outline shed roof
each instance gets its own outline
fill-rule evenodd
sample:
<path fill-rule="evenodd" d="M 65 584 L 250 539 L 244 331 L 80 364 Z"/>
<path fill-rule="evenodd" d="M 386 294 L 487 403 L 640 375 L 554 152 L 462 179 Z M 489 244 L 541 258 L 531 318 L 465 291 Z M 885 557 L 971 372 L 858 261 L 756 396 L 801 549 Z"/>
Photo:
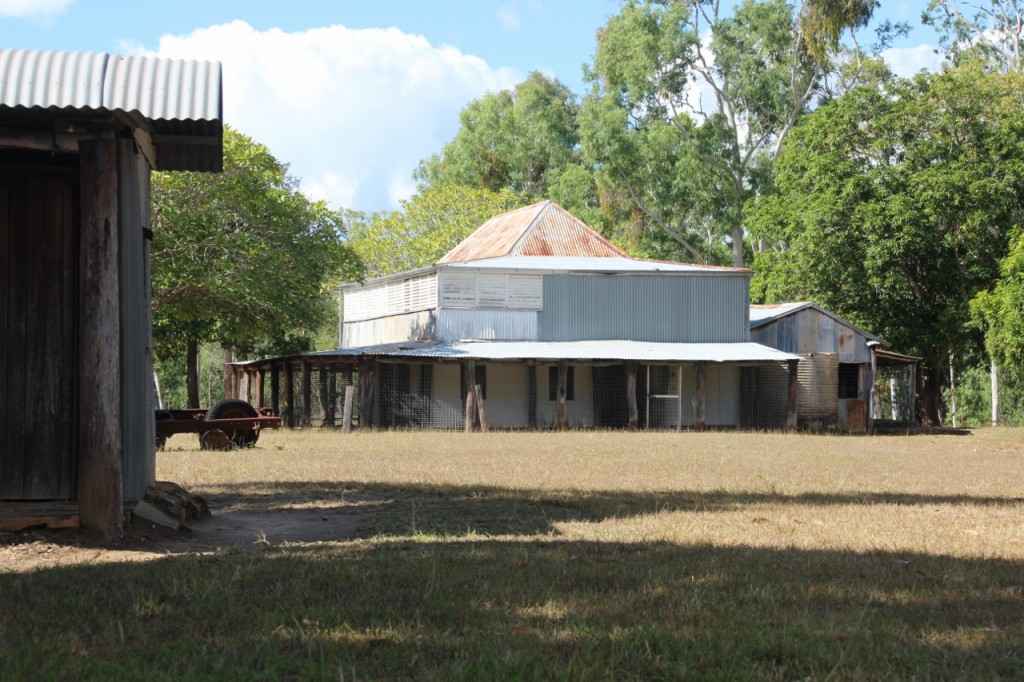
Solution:
<path fill-rule="evenodd" d="M 750 328 L 755 329 L 806 309 L 811 309 L 831 318 L 855 331 L 868 339 L 884 344 L 884 342 L 876 336 L 860 328 L 848 321 L 812 302 L 794 302 L 790 303 L 765 305 L 757 304 L 750 304 Z"/>
<path fill-rule="evenodd" d="M 461 341 L 437 343 L 425 342 L 413 342 L 341 349 L 320 352 L 312 355 L 323 357 L 369 356 L 415 359 L 531 360 L 554 361 L 563 360 L 593 361 L 764 363 L 800 360 L 798 356 L 752 342 L 724 343 L 673 343 L 624 340 L 584 340 L 560 342 L 510 341 Z"/>
<path fill-rule="evenodd" d="M 750 269 L 698 264 L 639 259 L 626 256 L 604 257 L 562 256 L 522 256 L 515 255 L 487 259 L 453 263 L 442 263 L 439 267 L 457 269 L 478 269 L 504 271 L 533 271 L 555 273 L 561 272 L 584 273 L 663 273 L 740 274 L 747 275 L 751 274 Z"/>
<path fill-rule="evenodd" d="M 218 62 L 110 55 L 102 53 L 24 50 L 0 48 L 0 111 L 7 127 L 45 115 L 62 114 L 62 125 L 75 124 L 74 117 L 112 114 L 122 122 L 144 130 L 150 135 L 157 152 L 157 168 L 161 170 L 190 170 L 219 171 L 222 167 L 222 93 L 221 66 Z M 12 118 L 11 114 L 21 114 L 20 119 Z"/>
<path fill-rule="evenodd" d="M 544 201 L 498 215 L 491 218 L 438 261 L 443 264 L 509 256 L 623 257 L 627 254 L 553 201 Z"/>

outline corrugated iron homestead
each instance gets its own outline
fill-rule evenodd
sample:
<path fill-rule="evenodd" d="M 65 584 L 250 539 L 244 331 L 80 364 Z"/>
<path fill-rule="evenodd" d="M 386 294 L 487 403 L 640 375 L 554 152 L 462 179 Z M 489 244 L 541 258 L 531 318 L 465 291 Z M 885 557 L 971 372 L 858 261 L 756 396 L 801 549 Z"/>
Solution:
<path fill-rule="evenodd" d="M 347 385 L 354 419 L 362 426 L 454 428 L 783 428 L 867 430 L 872 377 L 872 357 L 879 340 L 814 305 L 809 310 L 828 321 L 815 327 L 813 348 L 770 335 L 773 323 L 783 325 L 797 306 L 752 316 L 749 300 L 750 269 L 633 259 L 554 202 L 545 201 L 493 217 L 431 267 L 342 287 L 338 349 L 307 356 L 239 364 L 241 393 L 259 404 L 268 402 L 293 425 L 335 425 L 344 419 L 344 394 Z M 843 376 L 843 402 L 839 402 L 839 377 Z M 845 367 L 855 363 L 856 377 Z"/>

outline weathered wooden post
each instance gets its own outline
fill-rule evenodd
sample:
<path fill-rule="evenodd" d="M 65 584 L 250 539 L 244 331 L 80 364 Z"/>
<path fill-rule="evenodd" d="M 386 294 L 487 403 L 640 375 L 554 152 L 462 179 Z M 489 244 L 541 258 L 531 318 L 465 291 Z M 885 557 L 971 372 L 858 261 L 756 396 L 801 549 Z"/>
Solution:
<path fill-rule="evenodd" d="M 567 428 L 568 424 L 566 408 L 567 386 L 568 362 L 562 359 L 558 364 L 557 371 L 556 412 L 556 428 L 561 430 Z"/>
<path fill-rule="evenodd" d="M 704 430 L 706 423 L 705 403 L 706 389 L 706 367 L 704 363 L 695 363 L 694 367 L 695 371 L 695 390 L 692 402 L 694 411 L 694 426 L 695 430 Z"/>
<path fill-rule="evenodd" d="M 527 366 L 527 406 L 528 428 L 537 428 L 537 379 L 536 366 L 532 363 Z"/>
<path fill-rule="evenodd" d="M 360 428 L 369 428 L 372 424 L 372 416 L 374 396 L 375 368 L 375 361 L 371 359 L 362 359 L 359 364 L 360 394 Z"/>
<path fill-rule="evenodd" d="M 638 428 L 638 412 L 636 392 L 636 385 L 637 363 L 633 362 L 626 362 L 624 366 L 626 377 L 626 395 L 628 414 L 629 419 L 628 424 L 629 428 L 634 430 Z"/>
<path fill-rule="evenodd" d="M 487 420 L 483 388 L 481 384 L 475 384 L 474 387 L 475 399 L 477 407 L 477 415 L 481 432 L 486 432 L 490 429 Z"/>
<path fill-rule="evenodd" d="M 324 413 L 323 426 L 329 428 L 335 426 L 335 418 L 334 414 L 336 398 L 335 397 L 335 371 L 332 366 L 321 366 L 320 373 L 320 400 Z"/>
<path fill-rule="evenodd" d="M 345 433 L 350 433 L 352 429 L 352 417 L 353 409 L 354 387 L 351 383 L 345 385 L 343 409 L 342 430 Z"/>
<path fill-rule="evenodd" d="M 265 407 L 265 387 L 266 369 L 262 367 L 257 369 L 255 377 L 256 383 L 256 397 L 257 407 Z"/>
<path fill-rule="evenodd" d="M 301 391 L 300 414 L 299 422 L 300 427 L 311 427 L 311 366 L 310 362 L 306 360 L 302 360 L 301 365 Z"/>
<path fill-rule="evenodd" d="M 286 427 L 291 428 L 295 428 L 295 412 L 294 387 L 292 367 L 290 362 L 286 361 L 284 364 L 284 391 L 283 402 L 284 400 L 283 412 L 284 422 Z"/>
<path fill-rule="evenodd" d="M 272 410 L 275 415 L 281 415 L 280 392 L 280 365 L 276 363 L 271 365 L 271 406 Z"/>
<path fill-rule="evenodd" d="M 80 142 L 81 213 L 79 293 L 82 313 L 79 317 L 78 346 L 79 361 L 78 396 L 80 431 L 78 481 L 79 518 L 82 529 L 109 540 L 121 534 L 123 513 L 122 451 L 120 409 L 120 327 L 118 253 L 118 182 L 115 139 L 111 133 Z"/>
<path fill-rule="evenodd" d="M 799 360 L 787 360 L 788 370 L 787 414 L 786 421 L 786 431 L 795 431 L 798 426 L 798 368 Z"/>
<path fill-rule="evenodd" d="M 465 397 L 464 430 L 467 432 L 473 432 L 478 417 L 476 405 L 475 376 L 475 361 L 469 360 L 464 362 L 464 393 Z"/>

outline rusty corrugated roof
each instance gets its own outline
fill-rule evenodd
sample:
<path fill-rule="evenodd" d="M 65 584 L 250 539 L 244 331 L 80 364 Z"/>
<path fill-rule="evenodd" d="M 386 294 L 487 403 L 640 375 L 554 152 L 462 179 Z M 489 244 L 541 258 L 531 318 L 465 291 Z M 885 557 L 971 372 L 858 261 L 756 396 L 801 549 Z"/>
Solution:
<path fill-rule="evenodd" d="M 618 257 L 626 257 L 625 253 L 580 220 L 552 201 L 545 201 L 494 216 L 437 262 L 441 264 L 470 261 L 508 256 Z"/>

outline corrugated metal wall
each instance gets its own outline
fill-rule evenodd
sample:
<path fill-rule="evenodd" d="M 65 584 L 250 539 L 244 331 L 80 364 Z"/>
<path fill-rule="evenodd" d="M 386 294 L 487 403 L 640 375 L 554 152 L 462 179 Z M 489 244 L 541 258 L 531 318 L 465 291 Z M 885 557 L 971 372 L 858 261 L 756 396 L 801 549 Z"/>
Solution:
<path fill-rule="evenodd" d="M 870 352 L 867 346 L 868 338 L 836 320 L 813 309 L 805 309 L 751 330 L 751 340 L 784 351 L 798 354 L 821 353 L 838 353 L 840 363 L 863 363 L 870 362 Z"/>
<path fill-rule="evenodd" d="M 584 275 L 548 275 L 544 277 L 543 310 L 539 315 L 538 338 L 543 341 L 565 341 L 595 339 L 627 339 L 658 342 L 744 342 L 749 340 L 748 316 L 749 306 L 748 279 L 743 276 Z"/>
<path fill-rule="evenodd" d="M 809 355 L 799 361 L 798 372 L 798 417 L 802 424 L 805 420 L 820 420 L 824 424 L 835 423 L 838 418 L 838 355 L 834 353 L 818 353 Z"/>
<path fill-rule="evenodd" d="M 361 321 L 343 323 L 341 344 L 343 348 L 348 348 L 398 342 L 430 339 L 434 335 L 436 318 L 433 310 L 430 310 Z"/>
<path fill-rule="evenodd" d="M 122 460 L 125 502 L 143 499 L 146 487 L 155 481 L 155 410 L 152 377 L 152 343 L 150 303 L 149 242 L 144 237 L 143 229 L 149 227 L 149 167 L 143 157 L 136 153 L 131 140 L 119 140 L 118 145 L 118 187 L 121 332 L 121 400 Z"/>
<path fill-rule="evenodd" d="M 436 335 L 438 339 L 449 341 L 468 339 L 507 340 L 537 340 L 538 312 L 487 310 L 459 310 L 441 309 L 438 313 L 438 319 Z"/>

